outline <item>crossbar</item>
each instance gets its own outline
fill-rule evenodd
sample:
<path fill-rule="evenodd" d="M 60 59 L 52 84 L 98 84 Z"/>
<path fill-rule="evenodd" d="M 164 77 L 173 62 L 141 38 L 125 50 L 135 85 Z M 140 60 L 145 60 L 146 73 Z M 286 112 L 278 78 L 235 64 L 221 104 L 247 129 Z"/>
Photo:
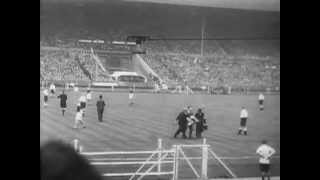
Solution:
<path fill-rule="evenodd" d="M 146 154 L 161 153 L 159 152 L 164 153 L 174 153 L 174 151 L 172 150 L 157 150 L 153 151 L 130 151 L 114 152 L 83 152 L 80 154 L 89 156 L 98 155 L 116 155 L 133 154 Z"/>
<path fill-rule="evenodd" d="M 127 165 L 142 164 L 159 164 L 159 163 L 163 164 L 174 163 L 174 161 L 148 161 L 149 162 L 141 161 L 137 161 L 133 162 L 92 162 L 89 164 L 96 165 Z"/>
<path fill-rule="evenodd" d="M 198 145 L 188 144 L 179 144 L 178 146 L 185 148 L 192 148 L 196 147 L 201 148 L 205 146 L 210 147 L 210 145 L 206 144 L 205 145 L 203 144 Z"/>
<path fill-rule="evenodd" d="M 133 173 L 107 173 L 102 175 L 102 176 L 106 176 L 110 177 L 115 176 L 127 176 L 138 175 L 142 175 L 146 174 L 143 172 L 137 173 L 131 172 Z M 166 172 L 149 172 L 148 175 L 167 175 L 174 174 L 174 171 L 170 171 Z"/>
<path fill-rule="evenodd" d="M 146 158 L 93 158 L 91 159 L 88 160 L 95 161 L 145 161 Z M 223 159 L 228 160 L 233 160 L 250 159 L 257 159 L 260 157 L 254 156 L 241 156 L 237 157 L 218 157 L 223 160 Z M 196 157 L 187 157 L 187 159 L 192 160 L 200 160 L 203 158 L 200 156 Z M 168 157 L 164 159 L 167 160 L 174 160 L 174 157 Z M 277 159 L 281 157 L 279 156 L 272 156 L 273 159 Z M 211 156 L 207 158 L 210 159 L 215 159 L 215 158 Z M 179 158 L 179 160 L 183 159 L 185 158 Z M 157 159 L 155 158 L 154 158 L 155 160 Z"/>

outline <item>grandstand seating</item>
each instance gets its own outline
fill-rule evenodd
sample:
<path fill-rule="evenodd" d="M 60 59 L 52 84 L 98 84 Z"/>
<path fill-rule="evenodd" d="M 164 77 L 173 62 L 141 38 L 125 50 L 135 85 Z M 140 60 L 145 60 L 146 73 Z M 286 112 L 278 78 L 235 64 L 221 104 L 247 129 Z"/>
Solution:
<path fill-rule="evenodd" d="M 149 53 L 142 56 L 149 65 L 167 84 L 172 85 L 182 84 L 186 83 L 191 87 L 200 87 L 204 85 L 219 86 L 230 86 L 234 88 L 240 88 L 244 87 L 254 89 L 272 87 L 270 88 L 280 87 L 280 61 L 277 59 L 266 59 L 239 57 L 230 57 L 216 54 L 204 56 L 198 56 L 193 54 L 181 53 L 164 53 Z M 90 73 L 91 77 L 95 77 L 99 81 L 110 81 L 109 76 L 103 76 L 99 67 L 98 70 L 98 77 L 94 76 L 96 70 L 94 61 L 87 55 L 80 53 L 64 51 L 41 51 L 40 55 L 41 69 L 41 76 L 47 80 L 63 80 L 70 81 L 89 80 L 89 77 L 83 71 L 75 59 L 76 55 L 78 58 L 81 65 Z"/>

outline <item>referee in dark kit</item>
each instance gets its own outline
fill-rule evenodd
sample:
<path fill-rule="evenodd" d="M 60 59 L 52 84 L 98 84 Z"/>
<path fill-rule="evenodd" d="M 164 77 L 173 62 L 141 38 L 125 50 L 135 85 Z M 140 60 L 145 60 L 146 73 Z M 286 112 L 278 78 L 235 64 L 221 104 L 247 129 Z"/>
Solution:
<path fill-rule="evenodd" d="M 96 104 L 98 116 L 98 120 L 99 122 L 103 122 L 103 115 L 104 109 L 106 104 L 104 100 L 102 98 L 104 97 L 101 95 L 100 94 L 99 99 Z"/>
<path fill-rule="evenodd" d="M 64 92 L 64 89 L 61 94 L 56 98 L 59 98 L 60 100 L 60 107 L 62 111 L 62 116 L 64 116 L 66 108 L 67 108 L 67 96 Z"/>

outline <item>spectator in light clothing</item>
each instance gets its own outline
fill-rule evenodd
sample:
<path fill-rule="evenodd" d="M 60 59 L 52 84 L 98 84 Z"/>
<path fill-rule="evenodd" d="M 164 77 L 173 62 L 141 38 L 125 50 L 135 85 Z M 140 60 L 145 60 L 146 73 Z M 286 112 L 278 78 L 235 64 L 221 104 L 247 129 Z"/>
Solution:
<path fill-rule="evenodd" d="M 257 154 L 260 155 L 259 161 L 259 165 L 262 177 L 262 180 L 266 179 L 265 178 L 266 175 L 268 179 L 269 180 L 270 180 L 270 172 L 269 174 L 270 166 L 270 160 L 271 156 L 275 153 L 275 151 L 271 146 L 267 145 L 267 141 L 265 140 L 263 140 L 261 145 L 260 145 L 256 151 Z"/>
<path fill-rule="evenodd" d="M 98 121 L 101 122 L 103 121 L 103 114 L 105 105 L 106 105 L 104 100 L 102 98 L 102 94 L 101 96 L 100 94 L 99 99 L 96 104 L 97 108 L 98 117 Z"/>
<path fill-rule="evenodd" d="M 246 107 L 242 107 L 240 114 L 240 127 L 238 131 L 238 135 L 241 135 L 243 131 L 244 135 L 247 135 L 247 127 L 246 127 L 248 116 L 248 111 L 244 108 Z"/>

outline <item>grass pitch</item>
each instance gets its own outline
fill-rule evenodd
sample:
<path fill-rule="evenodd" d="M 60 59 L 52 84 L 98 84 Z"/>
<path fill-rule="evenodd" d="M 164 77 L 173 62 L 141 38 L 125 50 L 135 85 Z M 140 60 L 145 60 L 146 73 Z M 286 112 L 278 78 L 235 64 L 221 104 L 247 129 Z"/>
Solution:
<path fill-rule="evenodd" d="M 59 139 L 69 143 L 75 138 L 79 139 L 84 151 L 88 152 L 107 151 L 156 150 L 158 137 L 163 139 L 163 146 L 167 149 L 171 148 L 173 144 L 198 144 L 203 141 L 199 139 L 185 140 L 180 138 L 174 139 L 173 135 L 178 126 L 175 119 L 182 108 L 188 105 L 192 105 L 194 113 L 199 106 L 205 106 L 204 112 L 209 128 L 203 135 L 207 139 L 207 143 L 211 145 L 211 149 L 220 157 L 232 157 L 224 161 L 238 177 L 248 177 L 259 176 L 259 172 L 257 164 L 257 158 L 252 158 L 246 159 L 245 156 L 255 156 L 255 151 L 262 139 L 267 139 L 270 145 L 274 147 L 277 152 L 275 156 L 280 156 L 280 95 L 265 95 L 265 111 L 258 111 L 258 104 L 257 95 L 246 96 L 240 95 L 192 95 L 139 93 L 135 94 L 134 106 L 128 106 L 128 93 L 120 92 L 93 92 L 93 99 L 87 106 L 84 120 L 87 127 L 84 129 L 72 129 L 74 119 L 77 101 L 81 92 L 76 92 L 68 91 L 68 107 L 64 117 L 61 115 L 61 111 L 59 107 L 59 100 L 55 97 L 49 98 L 49 105 L 46 109 L 40 104 L 40 145 L 51 139 Z M 248 127 L 248 136 L 238 136 L 237 132 L 240 122 L 239 118 L 241 106 L 245 106 L 249 112 Z M 98 122 L 97 114 L 95 104 L 99 94 L 102 94 L 108 105 L 105 110 L 103 123 Z M 210 178 L 221 176 L 226 174 L 225 170 L 219 166 L 215 160 L 210 160 L 208 168 Z M 194 177 L 190 169 L 185 161 L 181 161 L 181 168 L 179 171 L 179 177 Z M 273 176 L 280 176 L 280 158 L 274 158 L 271 172 Z M 97 167 L 102 173 L 111 172 L 121 169 L 121 168 L 109 167 Z M 187 156 L 200 156 L 200 150 L 186 150 Z M 200 160 L 194 160 L 194 165 L 200 173 Z M 124 170 L 130 169 L 134 172 L 139 166 L 122 168 Z"/>

